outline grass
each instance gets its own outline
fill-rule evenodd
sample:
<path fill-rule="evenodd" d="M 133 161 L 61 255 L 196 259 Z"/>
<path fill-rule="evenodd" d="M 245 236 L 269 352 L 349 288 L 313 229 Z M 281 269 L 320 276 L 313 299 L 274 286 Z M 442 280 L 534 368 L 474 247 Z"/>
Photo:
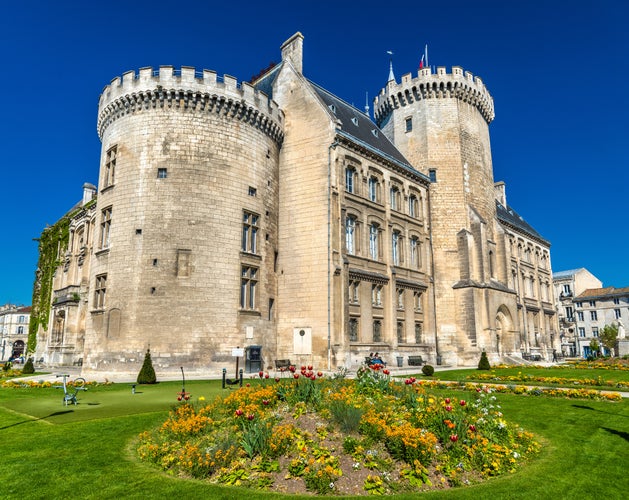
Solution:
<path fill-rule="evenodd" d="M 202 482 L 171 477 L 135 459 L 134 443 L 139 433 L 164 421 L 169 409 L 176 404 L 176 394 L 182 388 L 178 382 L 166 382 L 151 386 L 138 386 L 138 394 L 132 395 L 129 383 L 91 389 L 79 395 L 79 406 L 63 407 L 60 390 L 51 389 L 0 389 L 0 499 L 111 498 L 144 498 L 228 499 L 247 496 L 261 499 L 282 497 L 276 494 L 219 487 Z M 629 442 L 629 400 L 618 403 L 570 400 L 500 394 L 498 399 L 506 418 L 537 434 L 545 446 L 539 457 L 514 474 L 498 478 L 473 487 L 426 493 L 428 498 L 529 498 L 538 500 L 548 498 L 624 498 L 629 485 L 627 449 Z M 190 381 L 185 385 L 194 400 L 201 395 L 208 399 L 222 392 L 219 381 Z M 416 498 L 417 495 L 401 495 L 394 498 Z"/>

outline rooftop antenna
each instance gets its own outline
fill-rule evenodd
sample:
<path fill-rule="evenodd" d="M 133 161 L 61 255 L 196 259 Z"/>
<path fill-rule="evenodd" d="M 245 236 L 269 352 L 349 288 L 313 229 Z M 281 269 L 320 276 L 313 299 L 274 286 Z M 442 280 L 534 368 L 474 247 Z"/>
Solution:
<path fill-rule="evenodd" d="M 390 65 L 389 76 L 387 82 L 394 81 L 395 81 L 392 64 L 392 58 L 393 52 L 391 51 L 387 51 L 387 55 L 388 53 L 390 56 Z"/>
<path fill-rule="evenodd" d="M 370 116 L 369 112 L 368 97 L 368 91 L 366 91 L 366 95 L 365 108 L 365 113 L 368 117 Z"/>

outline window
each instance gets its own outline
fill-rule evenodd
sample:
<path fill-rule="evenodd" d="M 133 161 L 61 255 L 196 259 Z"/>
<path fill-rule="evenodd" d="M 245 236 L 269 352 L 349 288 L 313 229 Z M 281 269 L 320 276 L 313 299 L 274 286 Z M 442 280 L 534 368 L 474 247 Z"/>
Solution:
<path fill-rule="evenodd" d="M 168 173 L 167 168 L 158 168 L 157 173 L 157 178 L 160 179 L 164 179 L 168 177 Z"/>
<path fill-rule="evenodd" d="M 401 258 L 400 254 L 401 236 L 398 231 L 393 231 L 392 236 L 392 260 L 393 264 L 397 266 L 400 265 Z"/>
<path fill-rule="evenodd" d="M 404 308 L 404 302 L 405 294 L 404 289 L 400 288 L 399 287 L 396 291 L 397 295 L 397 309 L 399 310 L 403 310 Z"/>
<path fill-rule="evenodd" d="M 18 323 L 25 323 L 26 318 L 25 317 L 24 315 L 20 315 L 18 319 Z"/>
<path fill-rule="evenodd" d="M 599 331 L 598 327 L 592 327 L 592 336 L 594 337 L 598 337 L 599 335 Z"/>
<path fill-rule="evenodd" d="M 102 210 L 101 217 L 101 231 L 100 248 L 102 249 L 109 248 L 110 244 L 110 234 L 112 214 L 112 207 L 109 207 Z"/>
<path fill-rule="evenodd" d="M 106 155 L 104 172 L 103 185 L 104 188 L 108 187 L 113 185 L 115 180 L 115 174 L 117 151 L 117 146 L 113 146 L 107 151 Z"/>
<path fill-rule="evenodd" d="M 379 260 L 379 226 L 375 223 L 371 223 L 369 230 L 369 240 L 370 248 L 369 246 L 370 258 L 373 260 Z"/>
<path fill-rule="evenodd" d="M 382 324 L 381 320 L 374 320 L 373 323 L 373 342 L 381 342 L 382 340 Z"/>
<path fill-rule="evenodd" d="M 17 334 L 23 334 L 24 332 L 24 327 L 22 326 L 18 326 L 17 329 Z"/>
<path fill-rule="evenodd" d="M 359 302 L 360 281 L 356 280 L 352 280 L 349 284 L 349 302 L 353 304 L 358 304 Z"/>
<path fill-rule="evenodd" d="M 578 327 L 579 337 L 585 337 L 585 327 Z"/>
<path fill-rule="evenodd" d="M 591 320 L 597 320 L 597 311 L 590 311 Z"/>
<path fill-rule="evenodd" d="M 418 218 L 419 216 L 419 201 L 417 197 L 413 194 L 409 196 L 409 201 L 408 199 L 409 205 L 408 209 L 409 211 L 409 216 L 413 217 L 414 218 Z"/>
<path fill-rule="evenodd" d="M 242 266 L 241 277 L 241 284 L 240 305 L 241 309 L 255 310 L 257 303 L 256 294 L 258 279 L 258 268 L 247 266 Z"/>
<path fill-rule="evenodd" d="M 399 210 L 401 209 L 400 200 L 401 196 L 399 188 L 396 186 L 392 186 L 390 189 L 390 201 L 391 209 L 394 210 Z"/>
<path fill-rule="evenodd" d="M 591 300 L 593 301 L 589 301 L 589 305 L 592 307 L 596 307 L 596 301 Z"/>
<path fill-rule="evenodd" d="M 253 213 L 244 210 L 243 215 L 242 247 L 242 251 L 255 254 L 258 254 L 257 243 L 257 235 L 259 228 L 258 224 L 259 220 L 259 216 Z"/>
<path fill-rule="evenodd" d="M 620 299 L 618 298 L 614 298 L 613 301 L 614 304 L 619 305 L 620 303 Z"/>
<path fill-rule="evenodd" d="M 494 252 L 490 250 L 489 253 L 489 271 L 490 277 L 495 278 L 495 257 Z M 545 291 L 544 287 L 542 290 Z"/>
<path fill-rule="evenodd" d="M 379 202 L 379 182 L 377 177 L 371 176 L 368 181 L 368 192 L 369 200 L 373 202 Z"/>
<path fill-rule="evenodd" d="M 177 249 L 177 261 L 176 263 L 177 267 L 177 277 L 189 277 L 191 274 L 191 250 Z M 157 265 L 157 259 L 154 260 L 154 265 Z"/>
<path fill-rule="evenodd" d="M 414 307 L 415 311 L 421 311 L 422 307 L 423 295 L 421 291 L 414 291 L 413 297 L 414 303 Z"/>
<path fill-rule="evenodd" d="M 419 269 L 421 264 L 420 253 L 420 245 L 419 240 L 416 236 L 410 237 L 410 261 L 411 267 L 415 269 Z"/>
<path fill-rule="evenodd" d="M 355 167 L 346 167 L 345 174 L 345 188 L 346 192 L 354 194 L 356 193 L 357 185 L 357 175 Z"/>
<path fill-rule="evenodd" d="M 397 342 L 400 343 L 404 343 L 405 339 L 404 338 L 404 324 L 402 321 L 398 321 L 396 325 Z"/>
<path fill-rule="evenodd" d="M 356 250 L 355 246 L 356 238 L 356 220 L 354 216 L 347 215 L 346 220 L 345 228 L 346 244 L 346 250 L 349 255 L 355 255 Z"/>
<path fill-rule="evenodd" d="M 437 181 L 437 174 L 436 169 L 429 169 L 429 178 L 431 183 L 436 183 Z"/>
<path fill-rule="evenodd" d="M 615 308 L 614 311 L 615 319 L 620 319 L 621 317 L 621 310 L 619 308 Z"/>
<path fill-rule="evenodd" d="M 573 308 L 569 306 L 567 307 L 565 307 L 565 311 L 567 319 L 572 320 L 573 318 Z"/>
<path fill-rule="evenodd" d="M 107 274 L 103 274 L 101 275 L 97 275 L 95 279 L 94 304 L 94 309 L 104 309 L 105 305 L 106 290 Z"/>
<path fill-rule="evenodd" d="M 249 186 L 248 189 L 248 195 L 253 197 L 257 196 L 257 190 L 255 187 Z"/>
<path fill-rule="evenodd" d="M 583 307 L 583 303 L 581 302 L 575 302 L 576 309 L 577 308 L 581 308 Z"/>
<path fill-rule="evenodd" d="M 422 323 L 416 322 L 414 331 L 415 335 L 415 343 L 419 344 L 422 343 Z"/>
<path fill-rule="evenodd" d="M 358 340 L 358 330 L 359 323 L 358 318 L 350 318 L 349 323 L 349 338 L 350 342 L 357 342 Z"/>
<path fill-rule="evenodd" d="M 409 117 L 405 119 L 405 131 L 408 132 L 412 131 L 412 119 L 413 118 Z"/>
<path fill-rule="evenodd" d="M 374 306 L 381 307 L 382 305 L 382 285 L 379 285 L 376 284 L 372 285 L 372 305 Z"/>
<path fill-rule="evenodd" d="M 577 311 L 577 317 L 578 321 L 584 321 L 584 313 L 581 311 Z"/>

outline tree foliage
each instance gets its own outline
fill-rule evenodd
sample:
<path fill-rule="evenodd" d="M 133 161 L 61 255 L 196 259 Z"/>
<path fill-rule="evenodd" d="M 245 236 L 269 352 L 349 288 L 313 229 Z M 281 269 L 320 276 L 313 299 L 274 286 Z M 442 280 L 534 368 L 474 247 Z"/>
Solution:
<path fill-rule="evenodd" d="M 150 349 L 147 350 L 142 367 L 138 375 L 137 380 L 137 384 L 155 384 L 157 381 L 155 371 L 153 367 L 150 353 Z"/>
<path fill-rule="evenodd" d="M 483 351 L 478 365 L 478 370 L 489 370 L 491 369 L 490 364 L 485 351 Z"/>
<path fill-rule="evenodd" d="M 618 335 L 618 325 L 614 324 L 610 325 L 606 325 L 600 330 L 599 335 L 600 341 L 603 345 L 609 349 L 613 357 L 613 353 L 615 348 Z"/>

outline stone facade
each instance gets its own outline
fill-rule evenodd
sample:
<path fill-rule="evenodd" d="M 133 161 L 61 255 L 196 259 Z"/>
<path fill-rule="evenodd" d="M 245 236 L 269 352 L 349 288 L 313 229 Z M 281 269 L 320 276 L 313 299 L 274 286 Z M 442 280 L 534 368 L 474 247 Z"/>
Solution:
<path fill-rule="evenodd" d="M 13 358 L 21 358 L 25 360 L 27 339 L 28 335 L 31 310 L 31 306 L 19 306 L 8 304 L 0 306 L 0 361 L 3 362 Z"/>
<path fill-rule="evenodd" d="M 177 373 L 180 366 L 197 373 L 216 371 L 232 362 L 232 348 L 261 346 L 262 366 L 270 368 L 276 358 L 329 369 L 357 367 L 368 353 L 377 351 L 390 362 L 419 354 L 432 364 L 475 365 L 483 349 L 496 361 L 536 350 L 547 358 L 557 328 L 554 301 L 550 288 L 550 245 L 507 206 L 504 184 L 494 184 L 488 126 L 493 118 L 493 101 L 481 80 L 456 67 L 451 72 L 422 69 L 415 78 L 405 75 L 399 84 L 391 80 L 375 101 L 375 121 L 303 76 L 302 37 L 298 32 L 282 46 L 282 62 L 250 83 L 191 68 L 146 68 L 113 80 L 101 94 L 97 126 L 102 143 L 98 197 L 89 217 L 89 259 L 67 279 L 55 277 L 55 294 L 79 285 L 73 355 L 83 358 L 83 372 L 136 372 L 148 347 L 157 371 Z M 72 238 L 70 260 L 79 258 L 83 249 Z"/>

